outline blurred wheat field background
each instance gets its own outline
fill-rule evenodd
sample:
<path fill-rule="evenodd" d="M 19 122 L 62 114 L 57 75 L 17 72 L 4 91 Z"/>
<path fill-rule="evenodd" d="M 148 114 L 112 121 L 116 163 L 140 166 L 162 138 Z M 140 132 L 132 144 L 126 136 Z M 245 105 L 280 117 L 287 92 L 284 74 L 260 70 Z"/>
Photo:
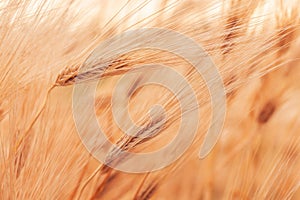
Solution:
<path fill-rule="evenodd" d="M 300 136 L 299 132 L 300 98 L 300 30 L 299 0 L 184 0 L 180 1 L 162 0 L 115 0 L 111 1 L 91 0 L 38 0 L 2 0 L 0 4 L 0 177 L 1 184 L 0 199 L 167 199 L 300 199 Z M 153 71 L 146 69 L 132 76 L 126 84 L 137 91 L 132 94 L 128 109 L 133 120 L 140 125 L 151 125 L 147 112 L 152 105 L 159 104 L 166 106 L 167 122 L 160 129 L 159 134 L 149 140 L 134 142 L 132 137 L 124 137 L 114 120 L 110 103 L 114 86 L 122 75 L 126 73 L 137 64 L 158 63 L 170 66 L 188 79 L 197 96 L 200 107 L 199 115 L 201 118 L 196 137 L 192 144 L 180 159 L 164 169 L 150 173 L 130 174 L 107 167 L 92 157 L 83 145 L 77 132 L 72 113 L 72 95 L 75 77 L 79 74 L 79 68 L 100 42 L 122 32 L 145 27 L 155 27 L 173 30 L 188 36 L 198 42 L 211 57 L 222 77 L 226 91 L 227 107 L 226 119 L 221 136 L 213 150 L 206 158 L 200 160 L 197 156 L 211 118 L 210 95 L 203 79 L 195 74 L 189 63 L 169 53 L 152 50 L 135 51 L 113 59 L 98 86 L 95 104 L 95 109 L 99 123 L 109 139 L 125 150 L 135 152 L 150 152 L 156 150 L 169 143 L 176 134 L 180 124 L 180 112 L 178 102 L 168 90 L 160 86 L 150 85 L 138 88 L 139 81 L 149 78 Z M 116 106 L 122 109 L 122 101 Z M 84 119 L 88 125 L 90 119 Z M 124 89 L 124 94 L 130 92 Z"/>

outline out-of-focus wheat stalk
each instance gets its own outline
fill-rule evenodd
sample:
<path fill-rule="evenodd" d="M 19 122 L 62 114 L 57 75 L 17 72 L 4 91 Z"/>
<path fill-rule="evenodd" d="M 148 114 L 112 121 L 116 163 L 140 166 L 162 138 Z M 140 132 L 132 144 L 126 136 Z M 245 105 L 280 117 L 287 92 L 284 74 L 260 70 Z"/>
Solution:
<path fill-rule="evenodd" d="M 117 1 L 80 0 L 56 1 L 45 0 L 33 1 L 5 0 L 0 2 L 0 184 L 0 199 L 186 199 L 299 199 L 300 169 L 299 99 L 300 95 L 299 0 L 225 0 L 193 0 L 173 1 L 169 0 Z M 194 142 L 185 154 L 173 164 L 162 170 L 146 174 L 131 174 L 123 173 L 102 165 L 87 152 L 78 136 L 72 114 L 72 90 L 75 80 L 82 82 L 101 79 L 95 103 L 96 113 L 102 128 L 112 142 L 117 143 L 122 151 L 143 152 L 153 151 L 168 143 L 174 136 L 180 124 L 180 109 L 174 96 L 164 88 L 153 85 L 143 87 L 134 92 L 143 80 L 156 73 L 150 70 L 140 71 L 127 82 L 131 89 L 123 93 L 131 96 L 129 109 L 134 121 L 147 128 L 133 136 L 123 135 L 115 123 L 111 111 L 110 101 L 113 89 L 121 75 L 131 70 L 136 64 L 159 63 L 172 67 L 185 76 L 196 92 L 200 107 L 201 122 Z M 169 53 L 152 50 L 141 50 L 105 60 L 95 60 L 93 67 L 88 71 L 78 71 L 80 67 L 96 46 L 102 41 L 124 31 L 142 27 L 156 27 L 174 30 L 184 34 L 199 42 L 212 58 L 219 70 L 225 85 L 228 104 L 226 122 L 219 142 L 207 158 L 199 161 L 197 154 L 210 121 L 211 109 L 209 103 L 209 93 L 204 82 L 187 62 Z M 158 103 L 165 106 L 168 121 L 162 126 L 160 118 L 151 122 L 146 115 L 151 106 Z M 121 162 L 123 158 L 121 150 L 111 149 L 107 159 L 111 162 Z M 140 139 L 139 135 L 151 135 L 156 129 L 160 130 L 158 134 L 148 139 Z"/>

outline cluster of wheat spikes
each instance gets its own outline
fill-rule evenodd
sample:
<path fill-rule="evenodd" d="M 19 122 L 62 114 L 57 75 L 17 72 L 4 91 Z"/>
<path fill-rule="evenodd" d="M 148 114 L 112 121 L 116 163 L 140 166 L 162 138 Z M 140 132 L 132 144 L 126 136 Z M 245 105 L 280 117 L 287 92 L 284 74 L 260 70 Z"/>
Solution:
<path fill-rule="evenodd" d="M 300 81 L 300 13 L 299 0 L 144 0 L 113 1 L 89 0 L 0 0 L 0 184 L 0 199 L 180 199 L 300 199 L 300 119 Z M 78 135 L 72 115 L 72 90 L 76 78 L 80 82 L 98 79 L 100 71 L 99 65 L 107 68 L 99 83 L 95 104 L 95 109 L 100 126 L 110 140 L 124 150 L 135 152 L 150 152 L 161 148 L 170 142 L 179 129 L 181 112 L 179 103 L 171 92 L 157 84 L 138 87 L 141 82 L 158 72 L 146 68 L 135 73 L 127 81 L 129 88 L 123 94 L 131 96 L 128 109 L 133 120 L 146 128 L 135 135 L 149 135 L 159 128 L 159 133 L 147 139 L 123 134 L 114 121 L 110 104 L 113 89 L 121 76 L 138 64 L 160 63 L 171 67 L 186 77 L 197 95 L 200 119 L 197 135 L 193 143 L 180 159 L 162 170 L 143 174 L 131 174 L 118 171 L 101 164 L 88 153 Z M 149 49 L 139 50 L 106 60 L 95 60 L 92 70 L 80 72 L 79 68 L 97 45 L 106 39 L 125 31 L 144 27 L 158 27 L 177 31 L 197 41 L 211 57 L 220 72 L 226 89 L 227 107 L 226 121 L 220 139 L 214 149 L 205 159 L 199 160 L 197 155 L 211 118 L 210 95 L 205 83 L 190 64 L 172 53 Z M 161 124 L 161 118 L 149 120 L 147 113 L 153 104 L 165 105 L 166 122 Z M 108 161 L 121 162 L 126 158 L 115 148 L 107 156 Z M 122 111 L 122 101 L 114 105 Z M 89 118 L 83 120 L 89 124 Z"/>

